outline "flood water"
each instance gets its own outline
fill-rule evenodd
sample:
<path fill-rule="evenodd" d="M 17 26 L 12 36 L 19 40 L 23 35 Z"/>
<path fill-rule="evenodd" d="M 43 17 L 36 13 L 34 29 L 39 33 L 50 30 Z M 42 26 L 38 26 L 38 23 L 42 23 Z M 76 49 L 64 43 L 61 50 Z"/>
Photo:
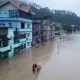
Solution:
<path fill-rule="evenodd" d="M 53 51 L 52 55 L 50 59 L 43 67 L 38 76 L 36 80 L 80 80 L 80 34 L 72 34 L 74 35 L 69 35 L 65 37 L 61 42 L 60 40 L 60 46 L 59 44 L 60 48 L 59 46 L 60 50 L 59 48 L 59 53 L 56 53 L 56 51 Z M 57 47 L 56 48 L 57 50 Z"/>
<path fill-rule="evenodd" d="M 40 45 L 38 48 L 34 47 L 31 49 L 26 50 L 15 56 L 9 59 L 2 61 L 0 61 L 0 80 L 80 80 L 80 34 L 74 34 L 70 35 L 64 36 L 60 41 L 57 37 L 55 41 L 53 40 L 51 40 L 45 43 L 45 45 Z M 33 74 L 32 71 L 32 65 L 33 63 L 37 63 L 41 65 L 41 67 L 42 67 L 40 72 L 36 74 Z"/>

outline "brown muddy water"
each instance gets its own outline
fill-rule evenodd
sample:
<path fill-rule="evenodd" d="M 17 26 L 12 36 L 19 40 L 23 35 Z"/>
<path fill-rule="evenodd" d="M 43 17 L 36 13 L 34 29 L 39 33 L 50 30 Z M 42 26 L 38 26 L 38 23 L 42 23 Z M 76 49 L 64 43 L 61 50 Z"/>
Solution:
<path fill-rule="evenodd" d="M 62 40 L 56 39 L 54 42 L 53 40 L 49 41 L 44 45 L 40 45 L 39 48 L 33 47 L 32 49 L 28 49 L 20 53 L 20 54 L 13 57 L 9 59 L 2 61 L 0 61 L 0 80 L 80 80 L 80 34 L 72 34 L 74 35 L 69 35 L 65 36 Z M 33 74 L 32 71 L 32 65 L 33 63 L 37 63 L 41 65 L 42 69 L 41 70 L 38 74 Z"/>

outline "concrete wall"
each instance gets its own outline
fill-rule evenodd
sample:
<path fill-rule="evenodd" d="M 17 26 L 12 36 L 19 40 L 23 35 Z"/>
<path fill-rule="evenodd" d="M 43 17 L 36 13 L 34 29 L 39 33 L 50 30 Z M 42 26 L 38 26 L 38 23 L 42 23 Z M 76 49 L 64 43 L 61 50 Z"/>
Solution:
<path fill-rule="evenodd" d="M 9 11 L 5 10 L 0 10 L 0 17 L 9 17 Z"/>
<path fill-rule="evenodd" d="M 20 22 L 7 21 L 0 21 L 0 25 L 1 23 L 0 27 L 3 27 L 1 26 L 5 27 L 9 27 L 20 28 Z M 4 22 L 5 25 L 4 26 L 2 25 Z M 8 24 L 11 23 L 12 25 L 12 26 Z"/>
<path fill-rule="evenodd" d="M 6 3 L 8 4 L 5 4 L 5 6 L 0 7 L 0 10 L 16 10 L 18 8 L 16 7 L 10 3 Z"/>

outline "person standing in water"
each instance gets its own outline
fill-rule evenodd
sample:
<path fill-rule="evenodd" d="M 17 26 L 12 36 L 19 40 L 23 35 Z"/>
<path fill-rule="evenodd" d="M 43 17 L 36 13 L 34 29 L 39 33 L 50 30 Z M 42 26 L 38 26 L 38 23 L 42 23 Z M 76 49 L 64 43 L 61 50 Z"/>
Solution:
<path fill-rule="evenodd" d="M 37 64 L 33 64 L 33 73 L 37 72 L 35 71 L 37 70 L 38 72 L 41 68 L 41 66 Z"/>

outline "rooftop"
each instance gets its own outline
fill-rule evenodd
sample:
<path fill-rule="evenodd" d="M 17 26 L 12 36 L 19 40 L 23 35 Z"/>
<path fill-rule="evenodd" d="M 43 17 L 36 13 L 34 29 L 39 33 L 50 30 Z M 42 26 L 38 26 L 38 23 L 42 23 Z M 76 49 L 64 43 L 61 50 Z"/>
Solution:
<path fill-rule="evenodd" d="M 9 0 L 0 5 L 0 7 L 4 6 L 5 4 L 10 3 L 19 9 L 27 13 L 35 15 L 36 14 L 32 12 L 30 6 L 28 5 L 23 6 L 20 2 L 16 1 L 11 1 Z"/>

